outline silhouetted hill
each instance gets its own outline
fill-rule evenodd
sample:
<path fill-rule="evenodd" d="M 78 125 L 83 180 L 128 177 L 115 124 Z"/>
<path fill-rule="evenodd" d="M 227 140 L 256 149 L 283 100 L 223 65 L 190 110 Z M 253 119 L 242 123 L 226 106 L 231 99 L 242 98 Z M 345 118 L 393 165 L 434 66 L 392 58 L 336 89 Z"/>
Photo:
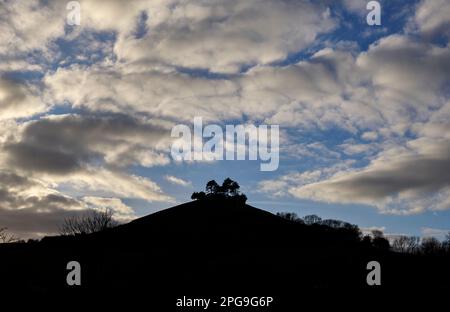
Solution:
<path fill-rule="evenodd" d="M 0 274 L 9 287 L 16 287 L 24 292 L 54 293 L 147 293 L 151 291 L 168 294 L 201 293 L 258 293 L 272 294 L 301 289 L 329 288 L 340 289 L 369 288 L 366 282 L 367 271 L 366 266 L 369 261 L 376 260 L 382 264 L 382 288 L 417 287 L 426 283 L 433 283 L 434 288 L 445 284 L 449 275 L 445 257 L 432 259 L 394 253 L 364 244 L 357 230 L 345 228 L 335 228 L 323 225 L 309 225 L 287 220 L 263 210 L 231 201 L 200 200 L 187 203 L 140 218 L 126 224 L 94 234 L 69 237 L 51 237 L 34 244 L 13 244 L 0 247 Z M 73 260 L 79 261 L 82 267 L 82 285 L 69 287 L 66 283 L 67 263 Z"/>
<path fill-rule="evenodd" d="M 175 245 L 192 244 L 196 245 L 209 244 L 203 247 L 210 247 L 214 244 L 238 241 L 242 243 L 252 241 L 253 243 L 273 241 L 280 232 L 288 230 L 292 227 L 292 223 L 265 211 L 250 206 L 233 203 L 210 201 L 195 201 L 164 210 L 155 213 L 135 220 L 127 224 L 116 227 L 106 232 L 91 235 L 91 239 L 100 239 L 107 241 L 112 239 L 115 243 L 119 240 L 133 243 L 146 241 L 158 245 L 170 243 Z"/>

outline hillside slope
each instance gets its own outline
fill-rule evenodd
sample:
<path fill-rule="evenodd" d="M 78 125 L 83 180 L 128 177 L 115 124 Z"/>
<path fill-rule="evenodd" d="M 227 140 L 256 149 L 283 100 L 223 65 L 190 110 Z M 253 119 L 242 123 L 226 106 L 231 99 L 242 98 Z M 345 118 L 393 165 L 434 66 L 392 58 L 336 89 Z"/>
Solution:
<path fill-rule="evenodd" d="M 1 260 L 0 273 L 7 284 L 25 291 L 45 293 L 74 292 L 94 293 L 103 292 L 110 294 L 139 293 L 151 290 L 161 293 L 212 292 L 278 292 L 305 289 L 328 288 L 366 288 L 367 262 L 374 260 L 383 264 L 383 287 L 414 286 L 431 281 L 435 286 L 444 285 L 448 271 L 441 270 L 446 266 L 444 259 L 433 259 L 433 266 L 428 265 L 430 260 L 397 254 L 364 245 L 355 231 L 319 225 L 306 225 L 286 220 L 270 213 L 250 206 L 227 201 L 204 200 L 187 203 L 146 216 L 104 232 L 83 236 L 46 238 L 39 243 L 4 246 L 0 248 Z M 67 263 L 73 260 L 81 262 L 83 285 L 75 289 L 66 285 Z M 412 277 L 409 271 L 416 268 L 416 274 Z"/>

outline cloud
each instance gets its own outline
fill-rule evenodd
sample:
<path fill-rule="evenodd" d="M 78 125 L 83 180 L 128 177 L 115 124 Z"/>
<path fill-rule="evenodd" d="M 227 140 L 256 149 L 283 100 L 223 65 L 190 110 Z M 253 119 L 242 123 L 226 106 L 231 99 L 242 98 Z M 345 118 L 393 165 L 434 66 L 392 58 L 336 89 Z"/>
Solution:
<path fill-rule="evenodd" d="M 179 120 L 192 121 L 194 116 L 201 116 L 205 119 L 214 119 L 241 118 L 241 105 L 236 105 L 238 87 L 235 82 L 228 80 L 214 80 L 198 77 L 198 78 L 172 71 L 168 72 L 148 71 L 127 73 L 128 69 L 117 66 L 111 68 L 97 67 L 73 67 L 66 69 L 60 69 L 53 74 L 48 75 L 45 80 L 49 95 L 56 102 L 69 102 L 75 107 L 87 108 L 93 111 L 121 112 L 131 115 L 143 115 Z M 229 106 L 227 111 L 222 110 L 224 105 Z M 183 114 L 178 113 L 182 110 Z"/>
<path fill-rule="evenodd" d="M 162 193 L 158 186 L 149 180 L 136 176 L 131 176 L 121 173 L 115 173 L 104 170 L 87 173 L 80 173 L 75 176 L 68 176 L 60 181 L 54 180 L 32 178 L 9 171 L 1 170 L 0 175 L 0 226 L 6 227 L 12 232 L 23 238 L 38 237 L 47 234 L 54 234 L 58 232 L 58 227 L 65 218 L 83 214 L 88 209 L 111 209 L 116 219 L 121 222 L 128 222 L 136 217 L 134 210 L 122 202 L 120 198 L 112 197 L 113 196 L 142 198 L 151 201 L 155 200 L 172 201 L 170 197 Z M 64 189 L 65 193 L 71 193 L 71 195 L 63 194 L 58 188 Z M 92 193 L 92 196 L 85 196 Z"/>
<path fill-rule="evenodd" d="M 31 0 L 26 2 L 16 1 L 9 1 L 0 5 L 0 42 L 3 42 L 0 46 L 0 54 L 13 55 L 19 53 L 23 53 L 37 49 L 41 49 L 46 46 L 49 42 L 57 37 L 64 35 L 64 26 L 66 14 L 65 3 L 58 1 L 47 1 Z"/>
<path fill-rule="evenodd" d="M 272 192 L 276 195 L 291 195 L 298 198 L 334 203 L 358 203 L 377 207 L 381 213 L 408 214 L 434 210 L 450 209 L 450 178 L 446 173 L 450 164 L 448 129 L 449 104 L 448 99 L 450 52 L 449 47 L 441 47 L 400 35 L 392 35 L 372 44 L 367 51 L 358 54 L 329 49 L 321 50 L 310 60 L 286 67 L 268 70 L 276 73 L 276 80 L 293 82 L 294 85 L 307 86 L 304 90 L 286 85 L 265 85 L 266 78 L 257 84 L 264 95 L 264 101 L 278 100 L 279 109 L 270 121 L 305 128 L 315 125 L 321 129 L 340 128 L 354 134 L 362 131 L 364 139 L 382 141 L 364 144 L 351 140 L 335 146 L 351 157 L 363 157 L 369 164 L 364 167 L 350 167 L 322 177 L 322 171 L 308 170 L 302 173 L 286 175 L 276 179 L 263 182 L 261 186 L 264 192 Z M 304 177 L 315 173 L 319 179 L 310 181 Z M 310 77 L 306 83 L 295 82 L 303 76 Z M 316 79 L 328 87 L 322 89 L 316 87 Z M 409 131 L 413 138 L 408 138 L 405 134 Z M 291 76 L 293 69 L 298 72 Z M 264 72 L 265 68 L 258 70 Z"/>
<path fill-rule="evenodd" d="M 116 114 L 99 116 L 80 115 L 70 114 L 43 118 L 22 124 L 22 129 L 20 138 L 4 143 L 3 149 L 7 156 L 7 165 L 27 171 L 39 171 L 51 174 L 63 174 L 81 170 L 89 164 L 94 162 L 121 167 L 129 165 L 140 165 L 149 167 L 156 165 L 167 164 L 170 159 L 158 150 L 167 145 L 163 141 L 169 141 L 169 132 L 162 123 L 147 121 L 121 114 Z"/>
<path fill-rule="evenodd" d="M 16 81 L 14 80 L 5 78 L 0 76 L 0 120 L 29 117 L 45 111 L 48 107 L 40 98 L 38 89 L 34 86 L 25 82 Z"/>
<path fill-rule="evenodd" d="M 448 229 L 439 229 L 427 227 L 422 227 L 421 230 L 422 237 L 434 237 L 439 239 L 442 240 L 446 239 L 447 236 L 450 232 L 450 230 Z"/>
<path fill-rule="evenodd" d="M 368 132 L 364 132 L 361 136 L 361 138 L 367 141 L 373 141 L 378 139 L 378 133 L 374 131 L 366 131 Z"/>
<path fill-rule="evenodd" d="M 46 58 L 57 52 L 51 49 L 56 40 L 63 37 L 76 37 L 88 31 L 113 32 L 117 35 L 114 52 L 121 62 L 144 65 L 148 67 L 162 66 L 192 68 L 203 68 L 214 72 L 233 73 L 239 72 L 240 68 L 260 64 L 266 64 L 285 59 L 289 54 L 303 50 L 313 43 L 321 33 L 327 33 L 334 29 L 338 23 L 332 17 L 326 4 L 320 2 L 300 1 L 250 0 L 244 2 L 236 0 L 192 1 L 169 0 L 153 1 L 135 1 L 128 4 L 125 11 L 122 1 L 94 1 L 88 0 L 80 1 L 81 9 L 81 26 L 66 28 L 66 3 L 58 1 L 41 1 L 36 0 L 23 3 L 13 1 L 5 3 L 0 9 L 0 37 L 1 41 L 0 54 L 13 55 L 39 51 Z M 145 30 L 137 37 L 137 30 L 140 26 Z"/>
<path fill-rule="evenodd" d="M 0 196 L 1 208 L 6 210 L 33 208 L 39 211 L 43 211 L 50 210 L 54 208 L 58 208 L 72 210 L 80 208 L 80 203 L 50 188 L 48 184 L 42 181 L 36 179 L 32 179 L 12 172 L 4 171 L 0 171 L 0 175 L 2 183 L 0 187 Z"/>
<path fill-rule="evenodd" d="M 360 228 L 360 229 L 364 236 L 365 235 L 372 235 L 372 232 L 375 231 L 380 231 L 384 233 L 386 229 L 386 227 L 384 226 L 374 226 L 370 227 L 366 227 Z"/>
<path fill-rule="evenodd" d="M 328 163 L 337 161 L 341 160 L 341 153 L 329 148 L 322 143 L 317 141 L 312 143 L 297 143 L 292 137 L 288 137 L 285 141 L 282 141 L 281 147 L 282 145 L 281 154 L 290 158 L 299 159 L 303 159 L 308 158 L 313 159 L 317 162 Z"/>
<path fill-rule="evenodd" d="M 378 149 L 376 145 L 377 144 L 359 144 L 354 141 L 354 140 L 350 140 L 338 146 L 347 155 L 352 155 L 365 154 L 369 155 L 370 154 L 374 154 Z"/>
<path fill-rule="evenodd" d="M 419 31 L 426 35 L 430 35 L 443 34 L 449 35 L 450 33 L 448 31 L 450 24 L 450 3 L 445 0 L 422 0 L 419 4 L 416 10 L 415 15 L 413 20 L 415 23 Z"/>
<path fill-rule="evenodd" d="M 8 229 L 22 237 L 32 237 L 39 236 L 39 233 L 52 233 L 56 232 L 58 223 L 66 216 L 75 214 L 79 212 L 83 209 L 83 204 L 78 200 L 63 194 L 52 188 L 49 184 L 37 179 L 26 177 L 10 171 L 0 170 L 0 222 L 2 227 L 8 227 Z"/>
<path fill-rule="evenodd" d="M 0 203 L 0 213 L 2 217 L 2 225 L 24 237 L 33 237 L 42 233 L 55 233 L 57 229 L 57 219 L 72 215 L 80 210 L 110 208 L 117 212 L 117 218 L 124 222 L 136 217 L 134 212 L 120 200 L 124 198 L 135 198 L 150 201 L 174 202 L 172 197 L 164 193 L 156 183 L 147 178 L 128 173 L 127 168 L 131 165 L 151 166 L 162 165 L 169 163 L 166 145 L 170 134 L 164 122 L 132 117 L 121 114 L 98 115 L 94 114 L 67 114 L 69 115 L 49 116 L 18 124 L 12 121 L 4 122 L 2 127 L 5 131 L 0 138 L 0 168 L 10 168 L 10 171 L 1 170 Z M 36 219 L 43 223 L 40 229 L 33 225 L 27 224 Z"/>
<path fill-rule="evenodd" d="M 149 202 L 158 201 L 172 203 L 174 202 L 173 198 L 162 191 L 158 184 L 147 178 L 119 171 L 110 170 L 103 168 L 89 168 L 86 170 L 77 172 L 65 177 L 52 177 L 51 181 L 57 183 L 60 187 L 77 194 L 93 194 L 97 196 L 106 197 L 133 198 L 142 199 Z"/>
<path fill-rule="evenodd" d="M 46 95 L 55 102 L 68 102 L 77 108 L 86 108 L 93 111 L 118 112 L 135 115 L 144 115 L 173 120 L 192 121 L 194 116 L 201 116 L 206 120 L 233 120 L 245 118 L 270 124 L 280 124 L 286 127 L 327 130 L 336 127 L 357 135 L 358 131 L 376 132 L 385 137 L 403 135 L 414 122 L 426 120 L 432 112 L 445 104 L 446 92 L 450 78 L 450 47 L 441 47 L 400 35 L 391 35 L 371 45 L 368 51 L 360 53 L 356 50 L 344 51 L 342 47 L 326 48 L 314 54 L 310 59 L 286 66 L 258 66 L 245 73 L 224 78 L 213 78 L 191 75 L 171 69 L 158 70 L 142 67 L 139 71 L 119 63 L 112 66 L 73 66 L 50 73 L 45 77 Z"/>
<path fill-rule="evenodd" d="M 159 63 L 177 67 L 208 69 L 213 72 L 236 73 L 243 67 L 259 64 L 267 64 L 284 59 L 291 53 L 300 51 L 312 44 L 319 34 L 328 32 L 335 28 L 336 22 L 332 19 L 328 8 L 320 3 L 314 3 L 307 1 L 290 1 L 252 0 L 243 2 L 236 0 L 216 0 L 207 2 L 189 1 L 166 1 L 152 2 L 146 11 L 148 15 L 147 26 L 149 30 L 142 38 L 138 38 L 131 33 L 119 37 L 115 50 L 120 60 L 129 63 L 153 64 Z"/>
<path fill-rule="evenodd" d="M 83 197 L 83 201 L 87 204 L 89 209 L 95 209 L 103 211 L 106 209 L 110 209 L 113 213 L 114 219 L 120 222 L 128 222 L 137 217 L 136 216 L 134 210 L 130 207 L 124 204 L 120 199 L 116 198 L 108 198 L 91 196 Z"/>
<path fill-rule="evenodd" d="M 258 191 L 276 197 L 289 195 L 294 186 L 305 186 L 323 180 L 332 176 L 336 173 L 342 171 L 349 169 L 353 161 L 351 160 L 339 162 L 330 167 L 304 171 L 300 173 L 294 172 L 284 175 L 276 179 L 259 181 L 258 186 Z"/>
<path fill-rule="evenodd" d="M 192 183 L 191 181 L 187 181 L 177 177 L 169 175 L 164 176 L 164 178 L 171 183 L 174 184 L 186 187 L 192 185 Z"/>
<path fill-rule="evenodd" d="M 441 210 L 450 209 L 450 175 L 448 174 L 450 167 L 450 141 L 441 140 L 417 139 L 408 143 L 408 149 L 398 148 L 384 151 L 365 168 L 338 172 L 332 176 L 317 182 L 304 185 L 294 186 L 288 190 L 293 196 L 334 203 L 359 203 L 378 207 L 383 213 L 405 214 L 418 213 L 427 210 Z"/>
<path fill-rule="evenodd" d="M 368 2 L 367 1 L 355 0 L 343 0 L 343 3 L 346 8 L 351 12 L 358 13 L 366 13 L 366 15 L 368 11 L 366 8 Z"/>

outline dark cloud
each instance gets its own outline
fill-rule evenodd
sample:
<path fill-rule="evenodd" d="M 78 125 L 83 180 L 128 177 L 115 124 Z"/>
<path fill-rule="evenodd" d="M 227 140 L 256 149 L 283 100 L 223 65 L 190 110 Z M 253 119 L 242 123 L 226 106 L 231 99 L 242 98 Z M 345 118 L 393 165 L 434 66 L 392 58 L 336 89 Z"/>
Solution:
<path fill-rule="evenodd" d="M 362 170 L 350 170 L 339 172 L 330 178 L 314 183 L 302 185 L 299 180 L 298 185 L 290 188 L 290 193 L 297 197 L 337 203 L 361 203 L 375 206 L 384 212 L 407 214 L 422 212 L 426 210 L 442 210 L 450 208 L 450 142 L 445 140 L 418 139 L 410 143 L 411 150 L 405 152 L 400 149 L 384 152 L 366 168 Z"/>
<path fill-rule="evenodd" d="M 37 237 L 48 234 L 58 233 L 58 228 L 62 223 L 65 218 L 82 214 L 86 212 L 86 210 L 71 211 L 59 208 L 43 211 L 39 211 L 34 207 L 30 208 L 18 209 L 12 209 L 8 210 L 0 208 L 0 218 L 2 227 L 7 227 L 9 231 L 14 233 L 20 238 L 30 238 Z"/>
<path fill-rule="evenodd" d="M 82 203 L 76 199 L 68 197 L 48 188 L 40 182 L 24 176 L 11 172 L 0 171 L 0 227 L 6 227 L 12 232 L 22 237 L 32 237 L 37 236 L 41 233 L 54 233 L 57 229 L 58 224 L 60 224 L 64 218 L 84 211 Z"/>
<path fill-rule="evenodd" d="M 58 193 L 55 191 L 50 189 L 40 181 L 25 177 L 12 172 L 0 171 L 0 209 L 18 209 L 29 208 L 31 207 L 37 210 L 46 210 L 59 207 L 62 208 L 79 208 L 80 206 L 79 202 L 71 198 Z"/>
<path fill-rule="evenodd" d="M 393 196 L 399 193 L 407 191 L 414 191 L 423 194 L 437 191 L 445 187 L 450 185 L 450 159 L 421 158 L 406 160 L 398 164 L 392 168 L 382 170 L 373 170 L 361 173 L 338 181 L 330 182 L 330 187 L 347 195 L 352 194 L 351 198 L 358 199 L 363 198 L 367 198 L 375 200 L 379 199 L 383 199 L 389 196 Z"/>
<path fill-rule="evenodd" d="M 7 164 L 11 167 L 29 171 L 44 172 L 54 174 L 62 174 L 80 170 L 87 164 L 91 162 L 104 162 L 107 155 L 114 152 L 116 148 L 127 145 L 128 149 L 123 152 L 123 158 L 138 161 L 132 154 L 139 148 L 150 148 L 159 141 L 169 137 L 169 132 L 161 127 L 129 116 L 117 114 L 118 115 L 100 116 L 70 115 L 34 121 L 26 125 L 19 141 L 6 143 L 3 148 L 7 154 Z"/>
<path fill-rule="evenodd" d="M 40 101 L 36 87 L 24 81 L 7 78 L 3 73 L 0 77 L 0 120 L 4 119 L 8 119 L 26 117 L 45 111 L 47 107 L 44 103 Z"/>

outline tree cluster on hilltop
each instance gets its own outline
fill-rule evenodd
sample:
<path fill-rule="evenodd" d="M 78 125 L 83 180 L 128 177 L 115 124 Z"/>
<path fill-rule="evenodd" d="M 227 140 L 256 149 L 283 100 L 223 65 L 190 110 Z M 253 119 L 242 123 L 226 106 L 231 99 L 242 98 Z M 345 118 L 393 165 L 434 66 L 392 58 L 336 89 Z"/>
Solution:
<path fill-rule="evenodd" d="M 235 181 L 227 177 L 220 186 L 215 180 L 209 181 L 206 185 L 205 191 L 195 192 L 192 194 L 191 199 L 196 200 L 216 199 L 219 200 L 232 200 L 239 203 L 245 204 L 247 200 L 246 195 L 240 192 L 240 185 Z"/>

